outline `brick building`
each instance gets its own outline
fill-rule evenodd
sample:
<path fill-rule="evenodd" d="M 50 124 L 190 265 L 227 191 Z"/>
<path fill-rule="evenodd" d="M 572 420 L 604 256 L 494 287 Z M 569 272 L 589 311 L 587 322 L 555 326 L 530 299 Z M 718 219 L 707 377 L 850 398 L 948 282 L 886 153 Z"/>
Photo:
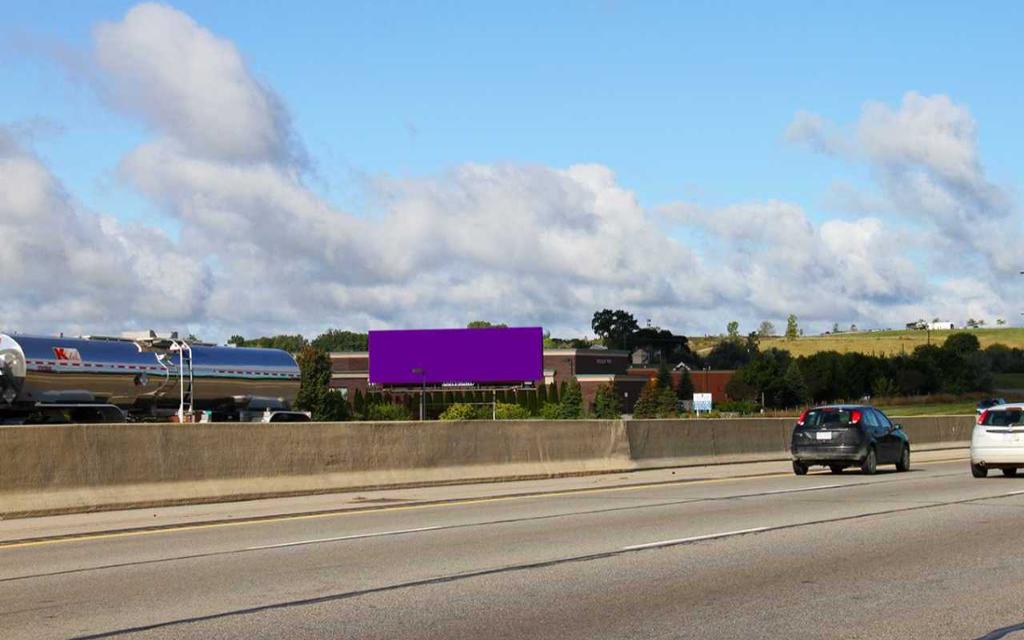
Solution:
<path fill-rule="evenodd" d="M 597 389 L 603 385 L 610 384 L 619 396 L 623 411 L 629 413 L 648 378 L 644 375 L 630 372 L 630 352 L 595 348 L 582 349 L 550 349 L 543 352 L 543 379 L 532 381 L 536 384 L 560 384 L 574 377 L 580 384 L 585 406 L 590 406 L 593 402 Z M 342 390 L 347 395 L 358 391 L 365 393 L 371 390 L 368 379 L 369 357 L 368 352 L 338 352 L 330 354 L 332 365 L 331 387 Z"/>
<path fill-rule="evenodd" d="M 726 386 L 736 372 L 732 370 L 691 370 L 690 377 L 693 384 L 695 393 L 711 393 L 715 403 L 731 399 L 726 392 Z M 658 370 L 654 368 L 631 368 L 628 373 L 632 376 L 639 376 L 647 380 L 655 378 Z M 677 387 L 682 376 L 682 371 L 672 371 L 672 385 Z"/>

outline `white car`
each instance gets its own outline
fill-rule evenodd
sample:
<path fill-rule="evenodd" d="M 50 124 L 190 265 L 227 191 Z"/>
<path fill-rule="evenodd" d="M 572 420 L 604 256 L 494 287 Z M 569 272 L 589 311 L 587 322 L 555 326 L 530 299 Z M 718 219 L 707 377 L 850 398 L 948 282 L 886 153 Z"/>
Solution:
<path fill-rule="evenodd" d="M 972 434 L 971 445 L 971 467 L 972 475 L 977 478 L 985 477 L 991 468 L 1000 468 L 1005 476 L 1016 476 L 1018 468 L 1024 467 L 1024 404 L 1011 403 L 994 406 L 983 411 L 978 417 Z"/>

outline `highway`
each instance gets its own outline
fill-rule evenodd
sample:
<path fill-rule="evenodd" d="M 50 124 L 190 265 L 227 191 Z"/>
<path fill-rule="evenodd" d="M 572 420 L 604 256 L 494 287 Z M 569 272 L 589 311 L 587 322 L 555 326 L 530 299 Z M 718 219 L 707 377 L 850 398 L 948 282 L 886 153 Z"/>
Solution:
<path fill-rule="evenodd" d="M 909 474 L 883 470 L 872 478 L 853 472 L 792 477 L 783 463 L 755 465 L 755 476 L 744 466 L 691 470 L 658 483 L 589 486 L 577 478 L 546 482 L 544 494 L 506 496 L 503 484 L 490 485 L 485 494 L 441 504 L 389 504 L 383 497 L 372 510 L 296 515 L 145 531 L 104 532 L 63 539 L 0 543 L 0 637 L 5 638 L 478 638 L 1003 638 L 1024 637 L 1024 579 L 1024 478 L 972 479 L 962 451 L 934 453 L 932 462 L 916 462 Z M 458 497 L 457 486 L 434 491 Z"/>

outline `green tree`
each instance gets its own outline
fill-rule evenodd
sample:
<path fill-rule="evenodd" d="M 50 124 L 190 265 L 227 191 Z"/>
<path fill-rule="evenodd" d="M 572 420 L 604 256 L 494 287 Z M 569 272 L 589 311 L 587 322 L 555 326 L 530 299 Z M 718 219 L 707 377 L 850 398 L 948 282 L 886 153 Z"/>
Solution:
<path fill-rule="evenodd" d="M 638 398 L 633 410 L 633 414 L 634 418 L 643 419 L 656 418 L 658 414 L 658 400 L 659 388 L 656 380 L 651 378 L 644 386 Z"/>
<path fill-rule="evenodd" d="M 657 407 L 656 412 L 658 418 L 671 418 L 677 416 L 677 397 L 675 391 L 669 386 L 659 386 L 656 402 Z"/>
<path fill-rule="evenodd" d="M 311 343 L 312 346 L 326 352 L 363 352 L 368 350 L 368 334 L 341 330 L 331 329 L 317 336 Z"/>
<path fill-rule="evenodd" d="M 242 339 L 241 344 L 238 341 L 231 343 L 241 347 L 270 348 L 279 349 L 295 354 L 300 353 L 308 344 L 305 338 L 299 334 L 291 335 L 283 334 L 281 335 L 261 337 L 249 340 Z M 242 336 L 233 336 L 233 340 Z"/>
<path fill-rule="evenodd" d="M 340 392 L 332 391 L 329 387 L 331 375 L 331 364 L 327 354 L 307 345 L 300 353 L 297 359 L 300 369 L 300 386 L 295 403 L 297 410 L 310 411 L 313 421 L 339 421 L 348 419 L 348 405 L 341 396 Z"/>
<path fill-rule="evenodd" d="M 739 327 L 739 323 L 736 321 L 731 321 L 727 323 L 727 338 L 731 340 L 740 340 Z"/>
<path fill-rule="evenodd" d="M 566 385 L 559 403 L 560 409 L 559 415 L 560 419 L 580 419 L 583 415 L 583 408 L 582 391 L 578 382 L 573 377 Z"/>
<path fill-rule="evenodd" d="M 791 360 L 788 365 L 782 380 L 782 386 L 777 393 L 776 398 L 776 403 L 782 407 L 795 407 L 800 406 L 806 403 L 808 396 L 807 388 L 798 364 L 796 360 Z"/>
<path fill-rule="evenodd" d="M 598 388 L 595 393 L 594 406 L 593 410 L 595 417 L 602 419 L 617 419 L 621 417 L 621 406 L 618 395 L 615 392 L 613 386 L 609 383 Z"/>
<path fill-rule="evenodd" d="M 559 386 L 557 382 L 553 382 L 547 386 L 546 402 L 549 402 L 555 404 L 559 404 Z"/>
<path fill-rule="evenodd" d="M 228 339 L 227 344 L 238 346 L 244 346 L 245 342 L 244 337 L 237 335 L 233 335 Z"/>
<path fill-rule="evenodd" d="M 965 356 L 980 350 L 980 342 L 975 334 L 964 332 L 958 332 L 948 336 L 942 346 L 943 350 L 961 356 Z"/>
<path fill-rule="evenodd" d="M 467 323 L 467 328 L 507 328 L 507 324 L 497 324 L 482 320 L 475 320 Z"/>
<path fill-rule="evenodd" d="M 757 333 L 762 337 L 770 337 L 775 335 L 775 327 L 773 323 L 766 320 L 761 323 Z"/>
<path fill-rule="evenodd" d="M 660 388 L 672 388 L 672 383 L 671 371 L 666 362 L 662 361 L 658 368 L 656 378 Z"/>
<path fill-rule="evenodd" d="M 629 337 L 640 328 L 634 316 L 623 310 L 616 310 L 604 309 L 594 313 L 591 326 L 597 336 L 602 338 L 605 345 L 610 348 L 627 348 Z"/>
<path fill-rule="evenodd" d="M 785 336 L 788 339 L 795 339 L 799 334 L 798 320 L 796 314 L 790 314 L 787 319 L 787 326 Z"/>
<path fill-rule="evenodd" d="M 695 388 L 689 371 L 684 368 L 681 372 L 680 380 L 676 388 L 676 394 L 679 400 L 692 401 Z"/>

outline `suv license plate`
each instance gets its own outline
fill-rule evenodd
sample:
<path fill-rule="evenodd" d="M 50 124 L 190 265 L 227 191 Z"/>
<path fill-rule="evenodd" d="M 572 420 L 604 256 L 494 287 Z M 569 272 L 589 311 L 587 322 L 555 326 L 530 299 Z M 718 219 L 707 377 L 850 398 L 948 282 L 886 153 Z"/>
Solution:
<path fill-rule="evenodd" d="M 823 432 L 816 432 L 815 436 L 817 440 L 832 440 L 832 433 L 828 431 Z"/>

